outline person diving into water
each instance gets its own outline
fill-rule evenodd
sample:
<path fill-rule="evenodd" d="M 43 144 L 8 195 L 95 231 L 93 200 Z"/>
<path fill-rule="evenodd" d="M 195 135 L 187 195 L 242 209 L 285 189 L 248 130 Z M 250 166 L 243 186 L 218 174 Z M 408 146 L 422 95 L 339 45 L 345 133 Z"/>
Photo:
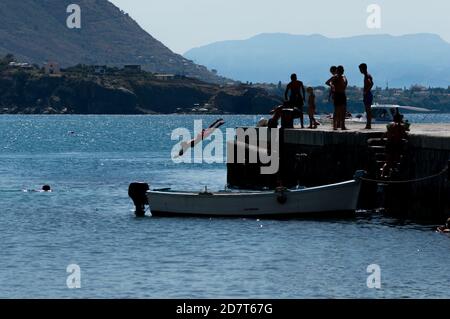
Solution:
<path fill-rule="evenodd" d="M 207 129 L 203 129 L 201 133 L 195 138 L 188 142 L 185 141 L 181 142 L 181 149 L 178 154 L 179 157 L 183 156 L 188 149 L 193 148 L 199 143 L 211 135 L 215 130 L 219 128 L 226 123 L 223 119 L 219 119 L 212 123 Z"/>

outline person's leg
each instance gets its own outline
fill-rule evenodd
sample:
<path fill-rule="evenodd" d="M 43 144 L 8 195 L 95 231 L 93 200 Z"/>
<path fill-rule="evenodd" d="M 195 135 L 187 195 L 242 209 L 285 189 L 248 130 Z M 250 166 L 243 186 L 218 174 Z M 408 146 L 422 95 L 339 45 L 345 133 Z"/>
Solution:
<path fill-rule="evenodd" d="M 337 129 L 341 128 L 341 104 L 338 104 L 336 108 L 336 129 Z"/>
<path fill-rule="evenodd" d="M 365 104 L 366 115 L 367 119 L 366 129 L 371 129 L 372 125 L 372 109 L 371 104 Z"/>
<path fill-rule="evenodd" d="M 341 121 L 342 123 L 341 118 L 342 114 L 340 113 L 342 113 L 340 104 L 339 107 L 338 105 L 336 109 L 337 111 L 337 127 L 338 129 L 341 128 Z"/>
<path fill-rule="evenodd" d="M 364 102 L 367 120 L 366 129 L 371 129 L 372 125 L 372 118 L 373 120 L 372 111 L 373 98 L 373 94 L 374 93 L 370 92 L 364 95 Z"/>
<path fill-rule="evenodd" d="M 338 115 L 338 128 L 342 129 L 343 125 L 342 127 L 342 117 L 344 116 L 343 113 L 343 106 L 341 105 L 339 105 L 338 110 L 339 110 L 338 113 L 339 117 Z"/>
<path fill-rule="evenodd" d="M 314 123 L 313 116 L 312 118 L 311 114 L 309 114 L 309 119 L 310 123 L 309 127 L 310 129 L 313 128 Z"/>
<path fill-rule="evenodd" d="M 333 123 L 333 128 L 335 131 L 338 127 L 338 110 L 337 106 L 334 106 Z"/>
<path fill-rule="evenodd" d="M 346 126 L 345 122 L 347 113 L 347 109 L 346 105 L 344 105 L 342 106 L 341 123 L 341 128 L 342 130 L 346 130 L 347 129 Z"/>
<path fill-rule="evenodd" d="M 299 104 L 298 109 L 300 113 L 299 116 L 300 114 L 300 122 L 301 128 L 305 128 L 305 123 L 303 113 L 303 105 L 300 101 Z"/>

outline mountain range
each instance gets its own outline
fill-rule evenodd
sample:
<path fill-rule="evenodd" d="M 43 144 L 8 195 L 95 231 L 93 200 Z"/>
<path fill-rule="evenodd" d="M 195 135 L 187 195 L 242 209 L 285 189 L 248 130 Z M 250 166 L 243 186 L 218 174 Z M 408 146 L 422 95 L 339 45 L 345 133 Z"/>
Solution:
<path fill-rule="evenodd" d="M 401 36 L 383 35 L 366 35 L 343 38 L 330 38 L 320 35 L 296 35 L 278 33 L 274 34 L 261 34 L 246 40 L 226 41 L 218 42 L 189 50 L 184 56 L 211 69 L 215 69 L 223 76 L 246 82 L 272 83 L 287 82 L 291 73 L 298 73 L 299 77 L 307 83 L 313 85 L 322 85 L 329 76 L 329 69 L 331 65 L 344 65 L 350 84 L 361 85 L 362 80 L 358 68 L 359 64 L 363 62 L 367 63 L 377 85 L 384 88 L 387 84 L 391 87 L 403 87 L 417 84 L 435 87 L 447 87 L 450 83 L 450 44 L 437 35 L 431 34 L 413 34 Z"/>
<path fill-rule="evenodd" d="M 81 64 L 106 64 L 110 66 L 122 66 L 126 64 L 139 64 L 145 70 L 157 73 L 166 73 L 181 74 L 211 82 L 219 82 L 223 80 L 207 70 L 204 66 L 197 65 L 183 57 L 173 52 L 145 31 L 127 14 L 107 0 L 76 0 L 81 9 L 81 29 L 68 29 L 66 22 L 70 15 L 67 10 L 74 0 L 0 0 L 0 56 L 10 53 L 14 54 L 21 62 L 28 62 L 41 65 L 47 61 L 54 61 L 65 67 Z"/>

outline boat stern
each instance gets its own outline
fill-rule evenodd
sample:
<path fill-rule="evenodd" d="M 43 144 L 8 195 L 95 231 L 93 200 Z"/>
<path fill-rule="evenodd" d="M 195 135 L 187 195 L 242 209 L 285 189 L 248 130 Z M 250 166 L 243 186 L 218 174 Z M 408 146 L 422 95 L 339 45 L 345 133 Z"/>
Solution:
<path fill-rule="evenodd" d="M 129 185 L 128 194 L 129 196 L 132 200 L 135 206 L 135 213 L 137 217 L 144 217 L 145 215 L 145 206 L 148 205 L 147 193 L 150 189 L 149 184 L 145 183 L 138 182 L 134 182 Z"/>

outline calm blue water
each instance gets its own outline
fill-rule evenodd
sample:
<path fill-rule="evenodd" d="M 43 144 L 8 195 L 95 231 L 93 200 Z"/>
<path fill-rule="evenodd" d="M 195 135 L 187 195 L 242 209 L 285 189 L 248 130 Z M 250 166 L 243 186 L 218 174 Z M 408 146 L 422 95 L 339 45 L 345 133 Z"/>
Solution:
<path fill-rule="evenodd" d="M 195 116 L 0 116 L 0 298 L 78 298 L 83 297 L 126 298 L 220 298 L 224 297 L 285 298 L 367 298 L 450 297 L 450 238 L 433 232 L 431 227 L 402 223 L 379 216 L 360 215 L 356 220 L 336 221 L 275 221 L 247 219 L 172 219 L 152 218 L 136 219 L 132 212 L 133 207 L 127 195 L 128 184 L 136 180 L 149 181 L 153 186 L 200 190 L 206 184 L 212 189 L 222 189 L 226 182 L 226 170 L 224 164 L 175 164 L 169 159 L 173 143 L 170 139 L 171 130 L 180 126 L 192 129 Z M 381 268 L 382 290 L 368 289 L 366 267 L 377 263 Z M 70 263 L 81 266 L 81 289 L 68 289 L 66 268 Z M 225 117 L 228 126 L 253 125 L 258 116 Z M 411 121 L 450 122 L 450 115 L 435 115 L 426 119 L 416 118 Z M 22 191 L 38 188 L 45 183 L 51 184 L 55 191 L 48 194 Z M 204 116 L 205 122 L 210 123 L 215 118 Z"/>

